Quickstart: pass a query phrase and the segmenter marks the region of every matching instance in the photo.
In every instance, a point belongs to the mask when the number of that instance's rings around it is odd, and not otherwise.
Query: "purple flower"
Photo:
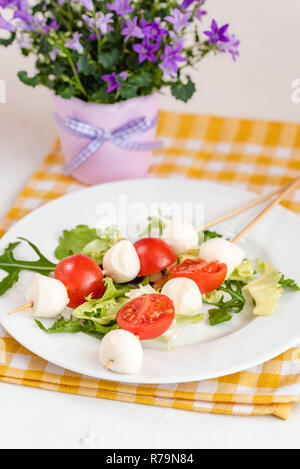
[[[165,20],[173,24],[174,29],[177,33],[181,33],[183,28],[188,26],[189,24],[189,20],[193,14],[190,12],[183,14],[179,9],[175,9],[174,12],[174,16],[166,16]]]
[[[185,10],[189,8],[190,6],[191,5],[196,1],[202,4],[200,5],[203,5],[204,1],[205,0],[184,0],[181,6],[181,10]]]
[[[154,21],[150,23],[149,24],[146,20],[142,19],[141,21],[142,31],[146,39],[149,41],[161,42],[161,38],[166,35],[168,34],[168,30],[164,29],[162,29],[159,22],[158,21]]]
[[[86,9],[90,11],[94,10],[94,7],[93,0],[72,0],[75,2],[80,2]]]
[[[162,63],[158,66],[164,71],[164,79],[174,78],[177,76],[178,68],[177,62],[186,62],[186,58],[182,57],[179,52],[182,52],[183,45],[178,43],[172,47],[170,45],[166,45],[165,50],[161,57]]]
[[[54,48],[49,54],[49,55],[51,59],[51,60],[55,61],[57,56],[60,51],[58,48]]]
[[[44,25],[44,30],[46,34],[49,34],[51,30],[57,31],[60,27],[60,25],[56,22],[55,18],[54,20],[52,20],[50,24],[45,26]]]
[[[127,19],[125,23],[122,27],[122,33],[125,37],[125,42],[132,37],[139,38],[143,38],[144,36],[142,30],[137,24],[138,17],[137,16],[132,19]]]
[[[118,75],[115,74],[117,73],[112,72],[114,73],[104,75],[101,77],[104,81],[108,83],[108,87],[106,91],[111,92],[122,87],[122,84],[118,82],[118,79],[119,77],[123,79],[124,80],[126,80],[128,76],[126,72],[122,72]]]
[[[121,16],[124,16],[133,11],[134,11],[134,9],[130,4],[130,0],[115,0],[114,3],[109,4],[107,7],[110,10],[117,12],[115,13]]]
[[[28,50],[32,48],[32,43],[31,38],[28,37],[28,35],[21,35],[18,40],[18,44],[21,49],[26,49]]]
[[[200,7],[196,10],[195,17],[196,18],[200,20],[202,20],[202,17],[206,15],[207,13],[206,11],[201,9],[201,6],[198,6]]]
[[[33,19],[32,15],[31,15],[27,12],[25,10],[19,9],[14,12],[14,14],[13,18],[15,19],[17,18],[24,22],[29,24],[32,23]]]
[[[24,6],[22,4],[23,2],[19,0],[0,0],[0,7],[4,8],[4,9],[8,7],[8,8],[12,8],[16,6],[16,7],[21,8]]]
[[[0,12],[0,29],[3,29],[8,31],[13,32],[15,28],[14,28],[13,24],[12,24],[4,19]]]
[[[228,36],[228,42],[224,43],[223,41],[219,46],[220,51],[231,54],[232,57],[235,62],[236,58],[240,55],[239,50],[240,40],[234,35],[229,35],[228,33],[227,38]]]
[[[82,54],[84,50],[84,49],[80,42],[80,38],[83,36],[79,32],[75,32],[72,38],[69,39],[65,44],[66,47],[70,49],[76,50],[79,54]]]
[[[211,30],[209,31],[205,31],[204,33],[209,39],[209,40],[212,44],[216,44],[219,42],[225,42],[223,43],[229,42],[228,35],[227,37],[226,33],[229,27],[229,23],[219,28],[217,22],[213,19],[211,26]]]
[[[101,33],[102,34],[106,34],[107,32],[112,30],[112,28],[108,25],[112,23],[113,23],[113,14],[111,13],[105,14],[101,12],[98,12],[95,18],[91,18],[87,15],[83,15],[82,18],[88,25],[91,31],[93,31],[97,28]]]
[[[146,59],[147,60],[151,62],[156,62],[157,60],[155,53],[159,48],[159,44],[152,44],[147,40],[145,38],[142,44],[134,44],[133,46],[133,50],[139,54],[139,63],[143,63]]]

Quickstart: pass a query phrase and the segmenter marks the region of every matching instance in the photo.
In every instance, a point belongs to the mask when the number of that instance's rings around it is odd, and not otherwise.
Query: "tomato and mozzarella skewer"
[[[122,240],[113,246],[105,255],[103,261],[103,266],[105,274],[113,279],[114,282],[123,284],[129,282],[133,280],[138,276],[140,269],[140,262],[139,257],[132,243],[128,240]]]
[[[99,356],[100,362],[105,368],[121,374],[135,374],[139,372],[143,363],[143,350],[139,339],[133,334],[125,330],[120,329],[109,332],[102,340],[100,345]]]
[[[166,225],[164,229],[162,234],[162,238],[166,243],[172,247],[177,254],[182,254],[193,249],[197,248],[199,241],[199,235],[197,231],[194,226],[190,223],[177,219],[173,219]]]
[[[211,262],[216,261],[226,264],[228,269],[227,275],[230,275],[242,262],[244,258],[245,254],[243,250],[238,246],[229,241],[222,238],[215,238],[207,241],[200,247],[199,258],[207,262]]]
[[[165,295],[171,299],[174,303],[175,309],[175,313],[181,315],[194,315],[198,311],[199,311],[202,305],[202,297],[199,289],[197,285],[193,280],[186,278],[175,278],[168,281],[164,286],[161,293]]]

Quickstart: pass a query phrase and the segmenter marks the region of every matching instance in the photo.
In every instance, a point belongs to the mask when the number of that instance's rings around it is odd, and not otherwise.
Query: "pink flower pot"
[[[76,98],[69,100],[54,96],[54,104],[55,112],[61,119],[65,120],[70,117],[93,125],[106,131],[111,131],[141,117],[145,117],[152,121],[156,117],[159,107],[159,95],[156,93],[149,96],[136,98],[111,105],[88,103]],[[151,162],[152,151],[130,151],[117,147],[113,142],[105,141],[102,147],[97,150],[90,158],[75,170],[72,176],[79,181],[90,185],[118,180],[141,178],[146,176]],[[71,160],[90,143],[90,140],[72,134],[60,125],[58,125],[58,130],[66,163]],[[155,142],[156,136],[157,124],[149,130],[141,134],[131,136],[129,141],[140,142]]]

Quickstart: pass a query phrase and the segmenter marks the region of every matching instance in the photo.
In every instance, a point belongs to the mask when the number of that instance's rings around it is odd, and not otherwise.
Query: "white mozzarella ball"
[[[186,252],[192,249],[195,249],[198,245],[198,233],[194,226],[190,223],[182,221],[183,220],[173,219],[166,226],[163,231],[162,238],[166,243],[173,247],[173,248],[177,254],[181,254]]]
[[[122,240],[113,246],[105,255],[103,261],[103,267],[106,275],[111,277],[115,282],[120,283],[126,283],[131,281],[135,279],[139,273],[140,269],[140,261],[137,253],[132,243],[128,240]]]
[[[135,374],[139,372],[143,363],[143,350],[139,339],[130,332],[121,329],[109,332],[102,340],[100,346],[99,358],[102,365],[106,366],[108,362],[113,361],[109,369],[115,372],[123,374]]]
[[[217,261],[221,263],[226,263],[228,270],[228,276],[242,263],[245,254],[243,250],[238,246],[222,238],[215,238],[207,241],[201,246],[199,256],[203,261],[210,262]]]
[[[36,274],[32,283],[27,292],[27,302],[33,302],[33,306],[31,309],[31,314],[33,317],[46,318],[54,318],[61,314],[69,303],[69,300],[67,290],[63,283],[56,279],[38,274]]]
[[[189,315],[194,315],[201,308],[202,304],[202,297],[199,288],[196,283],[192,280],[187,278],[175,278],[167,282],[164,286],[161,293],[167,296],[173,300],[176,314]]]

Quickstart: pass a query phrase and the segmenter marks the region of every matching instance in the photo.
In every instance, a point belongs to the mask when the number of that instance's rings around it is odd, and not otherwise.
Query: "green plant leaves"
[[[188,102],[191,98],[195,92],[196,90],[195,84],[189,79],[187,83],[186,84],[180,83],[175,84],[171,86],[171,91],[173,96],[178,100],[180,100],[184,102]]]
[[[11,45],[14,41],[16,38],[16,33],[14,32],[13,31],[10,35],[10,37],[8,39],[0,38],[0,46],[3,45],[1,46],[7,47]]]
[[[35,87],[40,84],[40,80],[38,76],[31,78],[29,77],[26,71],[20,71],[18,74],[18,79],[19,77],[20,81],[26,85],[33,87]]]
[[[98,56],[98,60],[101,65],[107,70],[112,71],[114,67],[116,67],[119,63],[121,59],[121,53],[119,49],[115,48],[111,49],[113,50],[107,52],[103,52]]]

